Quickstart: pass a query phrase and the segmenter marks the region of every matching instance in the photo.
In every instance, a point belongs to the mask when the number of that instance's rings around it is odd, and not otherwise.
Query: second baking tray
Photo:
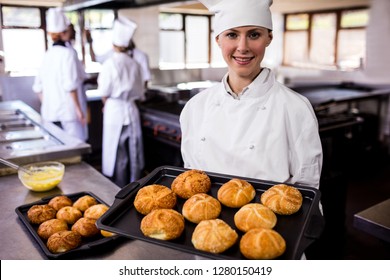
[[[136,194],[140,188],[147,185],[154,184],[164,185],[170,188],[173,181],[178,175],[187,170],[183,168],[168,166],[163,166],[156,169],[147,176],[137,182],[131,183],[124,188],[116,195],[114,203],[110,208],[97,222],[98,228],[117,233],[120,235],[135,239],[138,239],[187,252],[214,259],[244,259],[239,249],[239,240],[233,246],[223,253],[217,254],[205,252],[195,249],[191,242],[191,237],[196,225],[186,220],[185,223],[185,229],[181,236],[177,239],[167,241],[155,239],[144,236],[140,229],[140,224],[144,215],[137,212],[133,204]],[[277,215],[277,223],[274,229],[282,235],[286,242],[286,252],[278,259],[300,259],[304,251],[314,240],[319,238],[322,232],[324,225],[324,220],[319,210],[320,192],[314,188],[294,185],[303,194],[303,203],[301,209],[295,214],[288,216]],[[240,177],[207,172],[212,184],[210,193],[213,197],[217,197],[217,190],[226,182],[233,178],[240,178],[245,180],[252,184],[256,191],[256,196],[253,202],[260,202],[260,195],[266,190],[278,182],[273,182]],[[225,220],[239,235],[240,239],[243,233],[237,229],[234,223],[234,214],[239,210],[222,206],[222,210],[219,219]],[[182,207],[185,200],[178,197],[178,202],[174,209],[181,213]]]
[[[83,196],[88,195],[94,197],[99,203],[107,205],[106,203],[94,194],[90,192],[78,192],[78,193],[54,195],[45,197],[38,201],[20,206],[15,209],[15,211],[24,225],[25,225],[32,236],[41,248],[43,252],[48,258],[53,259],[61,259],[77,257],[84,253],[97,248],[101,248],[105,245],[121,237],[117,235],[109,237],[105,237],[100,234],[94,237],[87,238],[83,238],[80,246],[76,248],[63,253],[54,253],[50,252],[46,245],[46,241],[40,238],[37,232],[39,225],[31,224],[27,216],[27,211],[34,205],[40,205],[47,204],[52,198],[56,196],[63,195],[68,197],[74,202],[79,198]]]

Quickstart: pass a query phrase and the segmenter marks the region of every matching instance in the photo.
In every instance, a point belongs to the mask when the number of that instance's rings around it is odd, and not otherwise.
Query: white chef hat
[[[239,0],[241,1],[233,0],[198,0],[203,4],[212,12],[215,13],[214,30],[215,37],[224,31],[235,27],[244,26],[260,26],[272,30],[272,18],[270,8],[274,0]]]
[[[117,17],[119,18],[114,21],[113,30],[113,43],[115,46],[122,47],[128,47],[131,39],[132,38],[137,27],[137,24],[126,18],[122,17]]]
[[[66,30],[68,27],[70,23],[69,19],[66,17],[62,9],[63,8],[56,7],[58,8],[50,8],[47,13],[46,19],[47,31],[51,33],[60,33]]]

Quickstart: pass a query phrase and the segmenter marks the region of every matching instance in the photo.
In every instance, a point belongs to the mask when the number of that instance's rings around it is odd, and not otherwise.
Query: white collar
[[[237,94],[233,92],[230,86],[227,81],[228,77],[228,73],[223,77],[222,82],[227,93],[235,99],[239,100],[243,98],[258,97],[259,97],[265,94],[273,83],[270,85],[267,83],[270,81],[271,71],[269,68],[263,68],[259,75],[253,80],[251,84],[244,88],[240,94]],[[264,88],[264,90],[260,89]]]

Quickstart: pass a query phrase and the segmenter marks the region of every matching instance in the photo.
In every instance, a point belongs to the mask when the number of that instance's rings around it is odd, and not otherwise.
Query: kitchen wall
[[[265,66],[272,68],[278,72],[278,78],[282,81],[287,81],[291,83],[319,83],[328,82],[335,83],[344,81],[359,82],[378,84],[390,84],[389,78],[390,72],[390,55],[387,48],[390,43],[390,19],[388,16],[390,13],[390,1],[386,0],[371,0],[370,21],[367,30],[367,58],[362,68],[357,71],[332,71],[308,69],[281,66],[283,55],[283,16],[281,11],[294,11],[291,5],[288,5],[288,1],[279,0],[275,2],[273,10],[274,32],[274,39],[267,52],[263,62]],[[154,72],[154,82],[159,83],[162,78],[169,78],[170,83],[178,71],[169,71],[172,75],[166,73],[160,77],[158,69],[159,55],[159,33],[158,19],[159,9],[158,5],[144,8],[120,10],[120,14],[130,18],[138,23],[138,28],[134,38],[139,48],[143,49],[149,55],[151,68],[156,69]],[[219,80],[227,70],[225,69],[200,69],[200,71],[189,70],[184,72],[188,72],[190,77],[195,79],[194,72],[199,74],[199,79]],[[366,0],[347,1],[349,6],[357,6],[370,3]],[[345,4],[346,1],[338,1],[330,3],[328,1],[323,3],[335,5],[336,2]],[[309,9],[319,8],[318,4],[312,7],[306,2]],[[183,78],[183,70],[181,72],[180,78]]]

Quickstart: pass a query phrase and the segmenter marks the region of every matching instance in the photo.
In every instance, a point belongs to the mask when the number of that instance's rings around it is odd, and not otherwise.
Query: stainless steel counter
[[[0,156],[21,165],[35,162],[53,160],[62,160],[67,161],[67,159],[79,158],[83,155],[91,152],[91,145],[69,135],[51,122],[45,122],[38,113],[26,104],[20,101],[7,101],[5,102],[0,102]],[[7,169],[0,165],[0,175],[10,173]]]
[[[81,162],[82,163],[71,165],[67,165],[64,178],[58,187],[48,192],[39,193],[30,191],[23,186],[16,175],[0,176],[0,247],[0,260],[16,260],[45,259],[46,256],[21,221],[15,212],[16,208],[22,205],[35,202],[47,196],[58,194],[68,194],[86,191],[94,194],[111,206],[114,201],[114,197],[120,189],[100,173],[88,164]],[[203,257],[164,247],[143,241],[121,238],[100,249],[96,249],[92,252],[86,252],[79,256],[72,256],[73,259],[109,259],[118,260],[137,259],[141,260],[146,259],[203,259]]]

